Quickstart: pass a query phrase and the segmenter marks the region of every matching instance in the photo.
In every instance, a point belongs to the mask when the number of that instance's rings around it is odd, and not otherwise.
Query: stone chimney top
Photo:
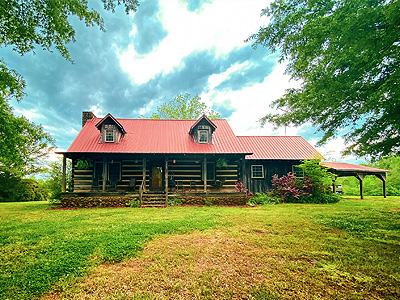
[[[87,120],[92,120],[90,119],[96,118],[96,117],[93,112],[89,111],[83,111],[82,114],[82,126],[83,128]]]

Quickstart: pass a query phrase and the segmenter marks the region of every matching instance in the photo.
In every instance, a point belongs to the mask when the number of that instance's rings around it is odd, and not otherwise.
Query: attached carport
[[[386,173],[391,172],[391,171],[364,166],[345,163],[331,162],[321,162],[321,166],[328,168],[330,172],[335,174],[339,177],[343,177],[352,176],[356,177],[359,181],[360,185],[360,196],[363,200],[363,179],[368,175],[373,175],[377,177],[382,180],[383,188],[383,195],[386,199]],[[335,181],[333,184],[333,192],[336,193],[335,186]]]

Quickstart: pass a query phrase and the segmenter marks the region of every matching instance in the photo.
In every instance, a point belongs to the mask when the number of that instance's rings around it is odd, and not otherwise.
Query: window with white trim
[[[251,177],[254,178],[264,178],[263,165],[252,165],[251,168]]]
[[[105,142],[114,142],[114,130],[112,129],[106,129],[105,132]]]
[[[206,143],[210,142],[208,140],[209,133],[208,135],[208,130],[199,130],[198,133],[198,137],[199,143]]]

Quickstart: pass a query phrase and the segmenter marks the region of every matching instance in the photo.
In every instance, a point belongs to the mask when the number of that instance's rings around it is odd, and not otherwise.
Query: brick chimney
[[[89,111],[83,111],[82,114],[82,126],[83,128],[87,120],[92,120],[90,119],[96,118],[96,117],[93,112]]]

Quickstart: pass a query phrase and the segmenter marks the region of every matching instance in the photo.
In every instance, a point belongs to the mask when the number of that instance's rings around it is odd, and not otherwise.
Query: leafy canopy
[[[340,134],[344,135],[347,145],[346,154],[369,155],[374,159],[400,152],[400,146],[400,1],[390,0],[275,0],[269,7],[263,10],[262,14],[270,18],[269,24],[247,39],[254,42],[253,46],[261,45],[280,52],[280,62],[288,62],[286,71],[293,78],[302,82],[302,87],[288,90],[283,97],[274,101],[272,105],[283,113],[269,114],[262,119],[262,123],[271,122],[277,126],[291,124],[300,125],[306,122],[311,123],[325,134],[319,142],[321,144]]]
[[[220,114],[214,111],[210,108],[204,103],[200,101],[202,99],[197,95],[191,98],[190,94],[186,93],[185,95],[180,94],[171,101],[163,104],[157,107],[157,111],[151,115],[150,119],[198,119],[201,115],[205,114],[208,118],[213,119],[220,119]],[[144,115],[140,117],[145,118]]]
[[[94,10],[89,10],[87,0],[0,0],[0,47],[11,47],[22,56],[38,47],[51,52],[55,49],[66,59],[72,62],[67,46],[68,43],[75,41],[75,31],[69,21],[71,16],[75,16],[84,21],[87,27],[97,25],[104,31],[103,20],[98,12]],[[14,176],[22,176],[40,171],[42,167],[42,161],[51,150],[54,145],[54,141],[49,134],[44,131],[42,126],[29,122],[25,117],[15,117],[8,102],[13,97],[20,101],[24,94],[25,82],[21,75],[15,70],[8,68],[6,62],[0,58],[0,174]],[[124,4],[126,13],[135,11],[138,5],[138,0],[101,0],[105,9],[113,11],[117,5]]]
[[[67,44],[75,41],[75,30],[69,21],[71,16],[75,16],[84,21],[86,26],[99,26],[101,31],[105,31],[103,21],[98,11],[88,9],[88,4],[86,0],[44,0],[40,1],[34,0],[0,0],[0,47],[10,46],[22,56],[38,47],[51,52],[55,49],[67,60],[72,61],[67,48]],[[3,60],[0,60],[0,99],[8,99],[13,96],[20,100],[22,99],[25,82],[19,74],[14,70],[9,70]],[[135,11],[139,4],[137,0],[102,0],[104,9],[113,11],[117,5],[124,4],[126,13]]]
[[[54,141],[52,137],[43,130],[42,126],[29,122],[25,117],[15,117],[8,103],[4,101],[0,101],[0,173],[5,172],[20,176],[41,171],[43,166],[43,160],[54,146]]]

